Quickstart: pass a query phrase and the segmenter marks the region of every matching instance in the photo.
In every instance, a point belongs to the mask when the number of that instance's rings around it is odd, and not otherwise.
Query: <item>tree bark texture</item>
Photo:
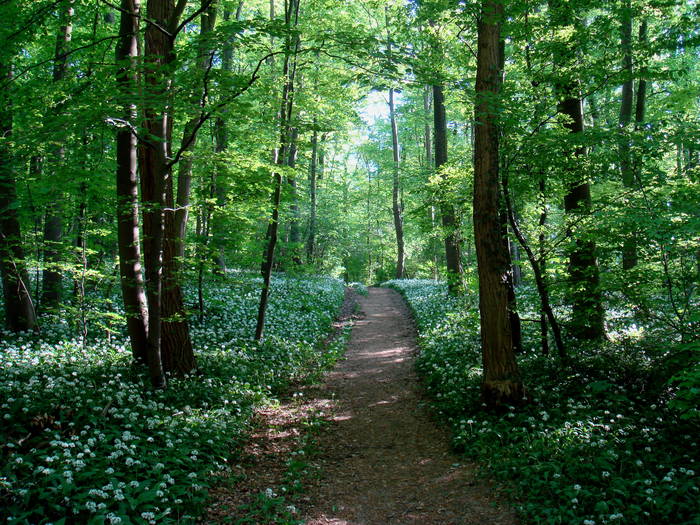
[[[307,262],[314,264],[315,258],[315,252],[317,220],[317,170],[318,148],[318,131],[316,128],[318,118],[314,117],[314,127],[311,140],[311,156],[309,174],[309,190],[310,208],[306,249]]]
[[[461,262],[461,250],[459,238],[459,226],[454,207],[448,198],[442,197],[440,204],[440,208],[443,230],[447,272],[448,290],[450,294],[459,293],[462,287],[462,276],[463,270]],[[436,171],[448,162],[448,154],[447,125],[443,88],[442,84],[433,84],[433,90],[435,161]]]
[[[46,211],[44,225],[44,269],[42,279],[42,288],[41,307],[51,309],[57,307],[61,299],[62,273],[59,267],[60,263],[60,246],[63,235],[63,219],[60,203],[61,199],[58,193],[59,184],[54,184],[54,193]],[[69,0],[62,14],[62,23],[56,41],[52,79],[54,83],[59,83],[66,77],[67,63],[66,53],[72,37],[73,0]],[[58,145],[53,152],[55,164],[54,169],[59,170],[64,161],[65,153],[64,140],[61,136],[57,141]],[[60,113],[61,107],[56,108],[56,113]]]
[[[17,211],[18,207],[12,149],[8,143],[11,138],[13,129],[13,118],[11,100],[8,90],[3,90],[0,94],[0,171],[0,274],[2,278],[5,313],[5,327],[14,332],[32,330],[36,328],[36,315],[30,292],[27,287],[28,277],[25,263],[20,224]],[[11,79],[11,67],[0,62],[0,79]]]
[[[474,188],[473,217],[479,281],[479,298],[483,365],[484,371],[482,394],[487,405],[494,408],[522,403],[524,396],[524,391],[513,349],[513,337],[509,312],[508,281],[509,263],[504,241],[499,210],[499,132],[497,122],[497,101],[500,90],[499,52],[500,42],[500,19],[502,15],[502,4],[497,0],[484,0],[478,30],[475,123]]]
[[[145,142],[141,149],[141,193],[143,205],[143,241],[148,313],[148,364],[152,383],[157,388],[165,387],[165,379],[162,356],[163,302],[163,282],[165,223],[164,210],[166,202],[165,197],[168,181],[172,176],[172,168],[168,162],[171,142],[172,118],[170,100],[172,85],[169,68],[175,58],[173,33],[178,18],[171,0],[147,0],[147,11],[148,22],[145,33],[145,86],[147,103],[144,111],[146,134]]]
[[[392,141],[393,166],[392,189],[392,210],[397,246],[397,257],[395,279],[402,279],[404,275],[405,248],[403,226],[403,204],[400,197],[400,157],[398,133],[395,111],[394,94],[393,88],[389,88],[389,105],[391,129]]]
[[[148,313],[142,270],[139,233],[137,139],[135,135],[129,127],[121,126],[116,133],[116,158],[117,222],[120,281],[126,321],[134,359],[143,363],[147,362],[148,342],[147,335]],[[138,56],[138,40],[140,0],[121,0],[120,38],[116,50],[116,59],[119,66],[116,79],[118,88],[124,99],[124,120],[133,124],[137,117],[135,102],[136,92],[134,62]]]
[[[301,217],[298,200],[296,177],[293,175],[286,178],[291,190],[291,216],[289,240],[291,244],[292,260],[296,265],[300,265],[302,260],[299,254],[302,238],[300,225]],[[296,168],[296,163],[298,151],[298,128],[292,128],[290,132],[290,139],[287,166],[292,169]]]
[[[164,226],[162,277],[162,329],[161,358],[164,371],[180,375],[188,374],[197,366],[190,336],[187,314],[184,305],[184,296],[181,285],[181,269],[184,256],[186,227],[189,213],[193,160],[192,155],[186,155],[181,158],[178,168],[177,194],[173,186],[172,175],[165,178],[165,207],[163,216]],[[210,65],[211,55],[208,35],[214,28],[217,13],[214,2],[202,2],[203,11],[201,15],[200,34],[201,40],[197,64],[203,79]],[[190,152],[194,150],[197,137],[196,130],[200,117],[196,116],[188,120],[184,128],[181,149]],[[200,99],[200,104],[206,102]]]

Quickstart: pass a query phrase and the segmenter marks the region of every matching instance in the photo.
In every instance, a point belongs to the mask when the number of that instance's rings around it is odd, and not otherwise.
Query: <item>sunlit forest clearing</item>
[[[0,520],[13,524],[126,523],[355,524],[700,524],[700,6],[694,0],[536,1],[368,0],[10,0],[0,3],[0,272],[3,293],[0,373]]]

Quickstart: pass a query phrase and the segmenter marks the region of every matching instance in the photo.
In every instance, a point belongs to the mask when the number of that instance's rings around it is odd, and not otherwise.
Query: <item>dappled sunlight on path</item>
[[[371,288],[369,296],[359,302],[365,317],[355,324],[346,357],[327,378],[324,396],[338,400],[331,416],[333,425],[321,438],[321,479],[308,489],[312,507],[307,513],[307,524],[367,525],[402,524],[446,525],[453,524],[516,524],[513,512],[492,505],[499,497],[492,486],[474,477],[474,466],[463,463],[449,451],[449,435],[431,418],[427,409],[423,407],[413,365],[415,349],[415,332],[408,312],[401,297],[392,290]]]

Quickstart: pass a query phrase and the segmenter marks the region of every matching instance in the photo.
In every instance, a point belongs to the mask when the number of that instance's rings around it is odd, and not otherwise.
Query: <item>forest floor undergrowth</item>
[[[478,476],[476,466],[465,462],[450,451],[448,431],[431,416],[414,371],[415,331],[409,311],[399,293],[388,289],[370,288],[368,297],[357,297],[359,305],[346,355],[322,383],[303,387],[278,406],[258,411],[259,422],[238,465],[234,482],[219,489],[208,516],[211,521],[242,523],[293,523],[350,525],[409,524],[517,524],[514,512],[497,502],[502,499],[494,486]]]

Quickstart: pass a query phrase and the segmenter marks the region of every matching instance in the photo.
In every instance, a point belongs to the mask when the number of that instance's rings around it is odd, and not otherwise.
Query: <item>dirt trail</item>
[[[409,312],[398,293],[387,289],[371,288],[368,297],[360,299],[360,308],[364,315],[354,326],[346,357],[327,378],[326,384],[316,392],[317,397],[335,398],[331,411],[332,426],[321,435],[321,478],[309,488],[310,505],[305,510],[307,525],[335,524],[362,525],[415,524],[427,525],[472,524],[516,524],[514,514],[506,508],[493,506],[498,496],[491,485],[474,477],[474,466],[463,463],[449,451],[449,436],[438,425],[423,406],[413,364],[415,349],[415,332]]]

